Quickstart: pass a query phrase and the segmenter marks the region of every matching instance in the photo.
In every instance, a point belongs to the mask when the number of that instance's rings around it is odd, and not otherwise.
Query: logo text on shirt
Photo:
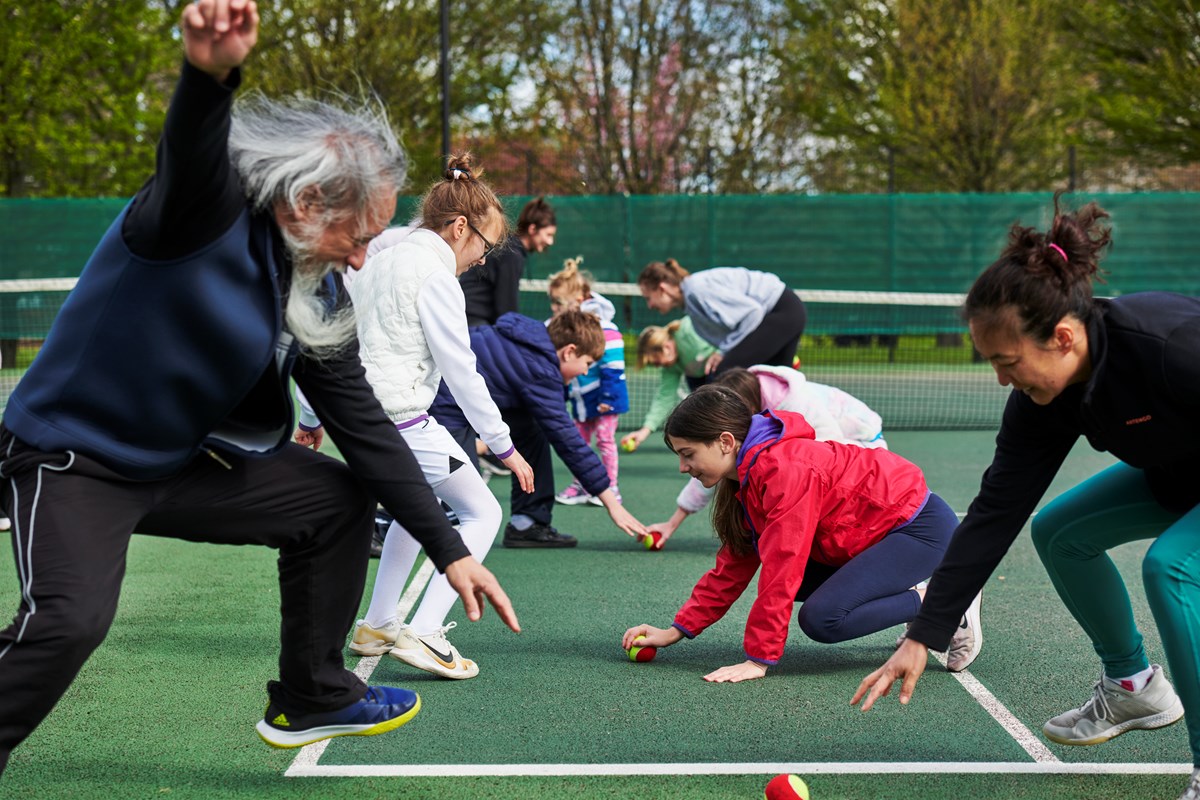
[[[1130,426],[1147,422],[1151,420],[1152,416],[1148,414],[1143,416],[1131,419],[1125,421],[1125,425]]]

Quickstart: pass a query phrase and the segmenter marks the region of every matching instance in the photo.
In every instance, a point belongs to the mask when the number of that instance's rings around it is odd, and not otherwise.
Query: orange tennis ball
[[[785,774],[780,774],[769,781],[765,787],[764,800],[810,800],[810,795],[808,787],[802,779],[795,775]]]
[[[657,652],[657,648],[653,646],[638,646],[636,643],[640,640],[644,639],[645,635],[640,635],[634,639],[634,645],[628,650],[628,654],[631,661],[638,662],[648,662],[654,659]]]
[[[654,551],[661,550],[664,544],[663,535],[658,531],[651,530],[647,535],[642,537],[642,543],[645,549],[649,551]]]

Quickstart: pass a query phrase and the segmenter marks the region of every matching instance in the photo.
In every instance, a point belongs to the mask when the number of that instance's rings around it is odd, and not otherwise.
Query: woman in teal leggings
[[[1188,728],[1194,753],[1200,743],[1200,635],[1200,506],[1183,513],[1169,511],[1152,495],[1144,472],[1121,462],[1059,496],[1039,513],[1032,525],[1032,539],[1060,597],[1093,644],[1106,676],[1131,676],[1151,669],[1133,615],[1127,589],[1107,551],[1124,543],[1155,538],[1143,561],[1144,586],[1184,708],[1196,709]],[[1085,741],[1075,741],[1051,719],[1045,730],[1047,737],[1064,744],[1097,744],[1131,728],[1159,725],[1130,725],[1107,736],[1099,729]],[[1177,706],[1170,705],[1157,722],[1165,724],[1178,720]]]
[[[1104,672],[1086,703],[1047,720],[1042,731],[1049,740],[1068,745],[1097,745],[1130,730],[1162,728],[1186,716],[1195,771],[1180,800],[1200,800],[1200,469],[1200,300],[1160,291],[1132,294],[1109,300],[1093,298],[1091,283],[1110,238],[1105,212],[1093,203],[1073,213],[1061,210],[1056,196],[1054,220],[1046,233],[1014,224],[1002,256],[977,278],[964,309],[976,349],[991,363],[1001,384],[1014,387],[1006,407],[992,464],[931,581],[919,616],[911,623],[906,640],[887,663],[863,680],[852,701],[867,709],[901,679],[900,703],[907,703],[925,666],[928,649],[944,650],[964,610],[999,564],[1081,434],[1097,450],[1110,452],[1122,461],[1056,498],[1033,520],[1033,540],[1057,593],[1092,642]],[[1106,552],[1119,544],[1154,538],[1143,563],[1144,584],[1178,694],[1160,666],[1150,663],[1133,617],[1126,586]]]

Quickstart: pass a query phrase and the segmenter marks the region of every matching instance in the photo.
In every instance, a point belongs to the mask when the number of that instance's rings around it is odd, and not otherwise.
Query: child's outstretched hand
[[[622,644],[622,649],[628,651],[633,645],[634,640],[639,636],[645,636],[644,640],[638,643],[642,646],[667,647],[683,639],[683,633],[676,628],[662,629],[643,624],[628,629],[623,635]]]
[[[512,471],[522,490],[528,493],[532,493],[534,489],[534,477],[532,468],[518,451],[514,449],[512,453],[506,458],[502,459],[502,463]]]
[[[756,662],[747,660],[739,664],[723,667],[704,676],[704,680],[710,682],[739,682],[762,678],[767,674],[767,666]]]
[[[627,452],[633,452],[648,438],[651,432],[648,428],[641,428],[632,432],[621,439],[620,446]]]
[[[615,524],[631,537],[640,538],[648,534],[645,526],[623,507],[610,488],[600,493],[597,497],[608,512],[611,520]]]

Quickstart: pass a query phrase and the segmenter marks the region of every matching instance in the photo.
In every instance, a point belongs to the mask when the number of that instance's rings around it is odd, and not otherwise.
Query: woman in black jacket
[[[866,698],[865,711],[901,678],[900,703],[907,703],[926,662],[927,650],[944,649],[963,612],[1005,554],[1081,434],[1098,450],[1111,452],[1121,461],[1053,500],[1032,521],[1034,544],[1060,597],[1091,640],[1104,668],[1090,700],[1047,721],[1042,730],[1051,741],[1075,745],[1099,744],[1132,729],[1154,729],[1178,721],[1186,711],[1194,763],[1200,765],[1200,573],[1200,487],[1195,467],[1200,451],[1200,431],[1194,423],[1200,407],[1200,300],[1164,292],[1138,293],[1110,300],[1093,298],[1091,283],[1101,255],[1110,243],[1110,230],[1100,223],[1109,215],[1093,203],[1073,213],[1061,211],[1056,197],[1053,223],[1046,233],[1015,225],[1001,257],[978,278],[967,297],[965,312],[977,350],[992,364],[1002,385],[1012,385],[991,467],[931,582],[922,609],[903,644],[886,664],[863,681],[851,702]],[[1106,551],[1125,542],[1154,538],[1143,562],[1144,585],[1179,694],[1146,656],[1124,583]],[[1181,798],[1200,798],[1199,768]]]

